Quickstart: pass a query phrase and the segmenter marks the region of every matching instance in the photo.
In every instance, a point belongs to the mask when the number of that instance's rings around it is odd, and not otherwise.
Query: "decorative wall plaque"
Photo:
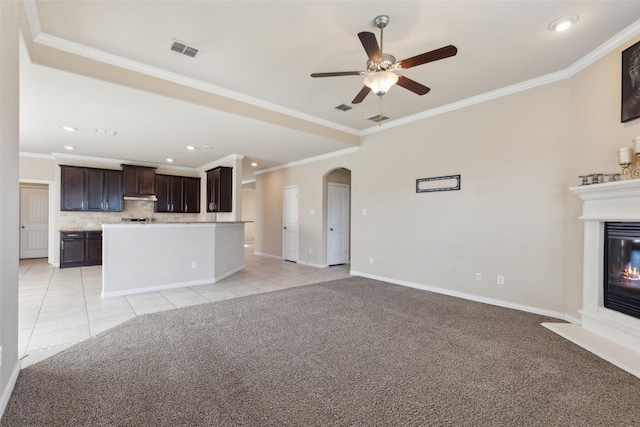
[[[449,191],[460,190],[461,186],[461,175],[450,175],[446,176],[435,177],[416,179],[416,193],[430,192]]]

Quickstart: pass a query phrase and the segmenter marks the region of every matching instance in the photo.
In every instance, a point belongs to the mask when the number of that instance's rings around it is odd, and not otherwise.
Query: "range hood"
[[[155,194],[155,168],[142,166],[122,164],[123,174],[123,200],[149,201],[157,201]]]
[[[125,200],[144,201],[157,201],[157,197],[154,195],[141,195],[131,196],[133,195],[126,196],[127,195],[123,196],[124,201]]]

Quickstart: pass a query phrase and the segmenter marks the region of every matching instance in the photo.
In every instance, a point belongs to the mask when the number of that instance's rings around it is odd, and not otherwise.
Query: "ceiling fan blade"
[[[320,77],[326,77],[345,76],[360,75],[363,73],[360,71],[348,71],[344,72],[334,72],[316,73],[312,73],[311,76],[315,78]]]
[[[427,63],[453,56],[457,55],[457,49],[454,45],[449,45],[444,47],[409,58],[408,58],[399,62],[401,69],[406,69]]]
[[[368,32],[359,32],[358,36],[369,58],[373,62],[380,62],[382,59],[382,54],[380,48],[376,39],[375,34]]]
[[[358,104],[362,102],[369,93],[371,90],[368,86],[364,86],[361,90],[352,101],[352,104]]]
[[[419,95],[424,95],[430,91],[430,88],[427,87],[413,80],[403,76],[399,76],[397,83],[397,85],[402,87]]]

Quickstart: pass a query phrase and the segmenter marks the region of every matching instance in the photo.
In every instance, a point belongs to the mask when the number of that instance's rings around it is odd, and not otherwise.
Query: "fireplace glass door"
[[[611,309],[640,319],[640,223],[634,222],[606,222],[605,227],[605,236],[604,259],[605,268],[604,287],[604,307]]]

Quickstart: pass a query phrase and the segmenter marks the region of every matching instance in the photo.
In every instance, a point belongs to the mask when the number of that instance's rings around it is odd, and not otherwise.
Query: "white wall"
[[[302,262],[323,263],[319,257],[306,253],[310,247],[315,255],[324,253],[321,216],[309,217],[308,211],[322,205],[322,176],[333,168],[346,167],[352,171],[351,265],[352,271],[393,281],[441,288],[445,292],[462,294],[575,319],[582,304],[582,224],[579,220],[581,206],[578,199],[567,190],[579,183],[577,176],[587,173],[619,171],[615,151],[640,133],[640,121],[620,124],[620,57],[622,50],[636,42],[637,38],[624,44],[578,73],[563,80],[396,127],[385,126],[379,131],[363,137],[360,149],[352,154],[258,175],[256,183],[256,252],[281,256],[282,187],[298,184],[300,193],[300,257]],[[461,174],[461,191],[415,194],[415,179]],[[497,275],[505,275],[505,286],[496,285]],[[475,281],[475,273],[481,273],[482,281]]]
[[[4,411],[19,371],[18,350],[18,281],[19,231],[19,175],[18,168],[19,146],[19,79],[18,60],[19,2],[0,2],[0,201],[0,275],[0,344],[2,352],[0,358],[0,414]]]

